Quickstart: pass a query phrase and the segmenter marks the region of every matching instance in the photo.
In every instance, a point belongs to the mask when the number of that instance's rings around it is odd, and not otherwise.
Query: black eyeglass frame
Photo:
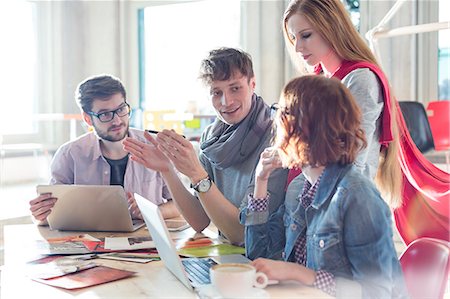
[[[113,120],[115,115],[117,114],[119,117],[123,117],[127,115],[130,116],[131,116],[132,110],[129,104],[125,102],[124,105],[114,110],[100,113],[96,113],[91,111],[86,113],[92,116],[94,116],[98,118],[100,122],[105,123],[109,122]],[[106,120],[102,120],[102,115],[103,117],[105,116],[110,113],[111,113],[111,115],[110,119]],[[119,111],[127,106],[126,113],[124,114],[119,114],[118,110]]]
[[[273,103],[270,107],[271,111],[273,111],[272,114],[276,113],[278,111],[282,112],[280,113],[286,115],[290,115],[290,111],[287,108],[283,107],[279,107],[281,106],[277,103]]]

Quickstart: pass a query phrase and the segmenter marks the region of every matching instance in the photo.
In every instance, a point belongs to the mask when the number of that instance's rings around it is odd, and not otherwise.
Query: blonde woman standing
[[[361,151],[354,164],[369,178],[374,178],[385,199],[395,211],[396,224],[402,237],[407,244],[420,237],[433,237],[450,241],[449,222],[449,196],[450,176],[427,161],[413,143],[395,99],[391,94],[387,79],[369,48],[352,24],[350,18],[341,1],[337,0],[292,0],[284,12],[283,29],[286,43],[298,70],[337,78],[351,91],[362,112],[362,120],[361,125],[365,133],[368,145],[366,149]],[[290,175],[291,179],[296,174],[294,170]]]

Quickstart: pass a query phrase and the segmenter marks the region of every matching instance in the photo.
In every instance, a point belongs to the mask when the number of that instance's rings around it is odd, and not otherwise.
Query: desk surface
[[[32,250],[35,240],[78,234],[74,232],[66,232],[52,231],[45,227],[38,227],[32,223],[25,225],[12,225],[4,227],[5,253],[5,265],[1,273],[1,299],[18,298],[56,298],[60,299],[77,297],[78,298],[198,298],[196,294],[183,286],[164,266],[162,262],[152,262],[145,264],[99,259],[95,259],[96,263],[116,268],[137,272],[135,276],[117,281],[73,291],[61,289],[35,282],[25,276],[23,269],[26,262],[32,260],[36,257],[36,253]],[[291,297],[300,298],[331,298],[324,293],[317,289],[306,287],[294,282],[270,286],[265,289],[269,294],[271,298]],[[178,233],[172,233],[175,238],[187,238],[195,234],[191,228]],[[114,236],[143,236],[149,234],[144,228],[132,234],[114,234]],[[97,237],[111,236],[111,233],[89,233]]]

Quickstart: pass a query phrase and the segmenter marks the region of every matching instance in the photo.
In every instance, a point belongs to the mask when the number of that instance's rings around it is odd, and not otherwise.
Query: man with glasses
[[[51,177],[50,184],[110,185],[122,185],[127,193],[132,218],[142,218],[135,204],[132,194],[136,192],[160,206],[163,216],[167,218],[178,216],[179,213],[171,199],[171,195],[160,173],[149,169],[135,162],[128,159],[128,152],[124,151],[122,141],[128,136],[145,142],[142,131],[128,127],[132,109],[126,101],[126,91],[119,79],[108,75],[101,75],[86,79],[78,85],[75,96],[85,122],[92,127],[93,131],[63,145],[56,152],[51,164]],[[30,201],[30,209],[34,218],[41,224],[45,224],[48,216],[57,199],[50,194],[42,194]]]

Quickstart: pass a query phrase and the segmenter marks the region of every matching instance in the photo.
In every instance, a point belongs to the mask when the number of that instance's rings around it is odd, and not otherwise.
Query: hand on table
[[[257,271],[262,272],[266,274],[269,280],[273,281],[277,281],[294,280],[299,281],[307,285],[312,285],[315,279],[315,271],[307,268],[305,266],[292,262],[288,262],[284,261],[274,260],[263,258],[258,258],[250,263],[255,267]]]
[[[250,263],[255,267],[257,271],[265,273],[270,280],[277,280],[281,281],[289,279],[289,272],[288,267],[289,262],[268,259],[262,258],[258,258]]]

